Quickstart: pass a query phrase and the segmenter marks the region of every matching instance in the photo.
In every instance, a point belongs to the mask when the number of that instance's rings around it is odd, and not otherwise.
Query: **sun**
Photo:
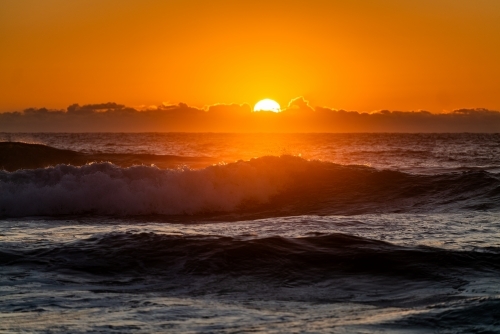
[[[261,111],[265,111],[280,112],[280,106],[276,101],[269,99],[264,99],[255,104],[254,108],[254,112]]]

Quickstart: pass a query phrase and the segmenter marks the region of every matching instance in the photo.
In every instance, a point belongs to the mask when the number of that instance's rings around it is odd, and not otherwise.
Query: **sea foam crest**
[[[181,169],[162,170],[155,167],[139,166],[121,168],[109,163],[96,163],[78,167],[67,165],[58,165],[54,167],[30,170],[20,170],[13,172],[0,172],[0,216],[18,216],[76,214],[90,213],[107,215],[182,214],[192,214],[206,212],[231,211],[236,209],[247,202],[263,203],[284,188],[291,180],[291,174],[282,169],[287,166],[292,169],[307,161],[298,158],[288,157],[289,163],[284,163],[283,158],[271,157],[237,162],[225,165],[214,165],[201,170]]]

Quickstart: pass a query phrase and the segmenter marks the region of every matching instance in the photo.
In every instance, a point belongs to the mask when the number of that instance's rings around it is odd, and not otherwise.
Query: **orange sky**
[[[254,103],[263,98],[274,98],[284,107],[293,97],[304,96],[313,105],[346,110],[369,111],[381,109],[398,110],[428,110],[434,112],[464,108],[483,108],[500,110],[500,0],[380,0],[376,1],[364,0],[254,0],[250,1],[222,0],[136,0],[22,0],[16,1],[0,0],[0,111],[14,111],[31,107],[64,108],[73,103],[87,104],[112,101],[133,107],[183,102],[198,107],[220,103]]]

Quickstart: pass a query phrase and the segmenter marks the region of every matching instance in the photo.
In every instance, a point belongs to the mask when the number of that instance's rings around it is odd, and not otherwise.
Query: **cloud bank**
[[[112,102],[86,105],[72,104],[65,110],[55,110],[30,108],[20,112],[8,112],[0,114],[0,132],[7,132],[276,132],[442,132],[500,132],[500,112],[481,108],[456,110],[448,113],[436,114],[425,111],[393,111],[383,110],[369,113],[365,112],[339,110],[323,107],[314,107],[301,96],[290,101],[287,107],[279,113],[267,112],[253,112],[249,104],[222,104],[212,105],[202,109],[193,107],[183,103],[175,105],[160,105],[141,110]]]

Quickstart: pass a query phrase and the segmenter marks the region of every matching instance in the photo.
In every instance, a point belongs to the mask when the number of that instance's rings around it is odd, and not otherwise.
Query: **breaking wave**
[[[95,163],[82,166],[62,165],[46,168],[0,172],[0,216],[7,217],[85,214],[108,215],[185,215],[235,212],[244,213],[259,213],[263,215],[298,214],[348,214],[390,212],[400,212],[474,210],[498,210],[500,201],[500,181],[498,176],[481,170],[433,175],[416,175],[387,170],[379,170],[362,166],[346,166],[320,161],[310,161],[294,156],[269,156],[222,165],[214,165],[200,170],[182,169],[163,169],[147,166],[119,167],[110,163]]]

